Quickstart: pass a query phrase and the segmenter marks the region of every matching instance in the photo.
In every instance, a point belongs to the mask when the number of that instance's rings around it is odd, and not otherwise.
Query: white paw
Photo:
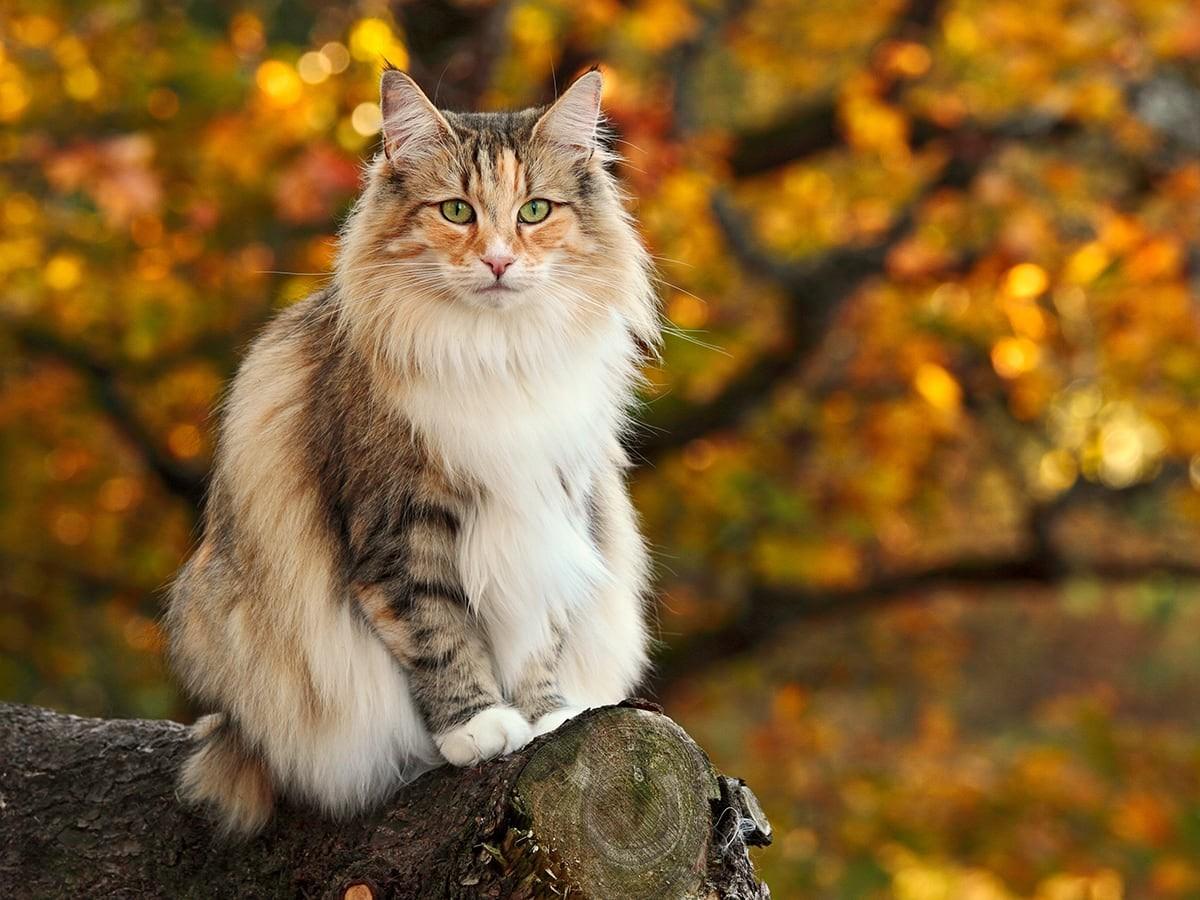
[[[532,728],[532,736],[536,737],[556,730],[560,725],[584,711],[584,707],[564,707],[547,713],[537,719]]]
[[[495,706],[479,712],[465,723],[438,736],[435,740],[442,755],[452,765],[465,767],[521,748],[532,738],[530,725],[521,713],[511,707]]]

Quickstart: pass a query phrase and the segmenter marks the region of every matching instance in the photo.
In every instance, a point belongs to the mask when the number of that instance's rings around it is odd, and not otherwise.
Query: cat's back
[[[301,438],[308,430],[319,371],[331,363],[336,327],[329,294],[321,291],[279,313],[250,345],[222,407],[212,478],[206,502],[203,540],[178,576],[171,592],[171,618],[181,627],[186,609],[202,617],[232,614],[236,608],[268,608],[287,595],[298,578],[308,577],[313,584],[326,584],[333,547],[318,526],[319,508],[311,486],[310,467]]]
[[[177,619],[185,607],[208,607],[214,603],[225,605],[254,593],[254,571],[264,559],[262,540],[274,532],[282,542],[287,533],[255,510],[271,508],[281,514],[290,485],[300,478],[294,451],[294,431],[302,417],[314,367],[322,364],[320,335],[334,326],[328,319],[329,297],[321,291],[280,312],[262,330],[249,347],[220,409],[219,433],[211,481],[205,503],[203,539],[172,584],[169,618]]]
[[[173,584],[167,620],[175,669],[183,674],[194,694],[216,698],[237,695],[236,685],[252,658],[285,660],[303,646],[304,635],[337,633],[342,627],[337,599],[342,593],[336,536],[330,531],[323,498],[314,475],[313,434],[326,434],[325,442],[341,440],[341,433],[326,421],[336,385],[346,382],[332,294],[322,291],[282,311],[267,324],[248,349],[222,407],[213,474],[206,503],[203,539]]]
[[[239,368],[223,408],[222,437],[243,424],[271,425],[271,420],[283,405],[293,405],[302,399],[308,386],[307,382],[314,369],[327,364],[335,344],[336,324],[334,305],[330,291],[321,291],[282,311],[269,322],[251,344]]]
[[[323,369],[329,368],[337,353],[336,324],[331,294],[320,291],[277,315],[254,340],[242,362],[223,405],[215,464],[215,479],[218,486],[224,485],[235,503],[242,492],[271,485],[301,463],[296,435],[300,433]]]

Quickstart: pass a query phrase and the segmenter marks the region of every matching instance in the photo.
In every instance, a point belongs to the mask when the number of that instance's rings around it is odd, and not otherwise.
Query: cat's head
[[[549,108],[497,113],[458,113],[438,110],[408,75],[389,68],[381,78],[382,150],[368,168],[367,186],[344,231],[337,273],[344,323],[396,363],[435,371],[452,366],[495,370],[538,364],[568,347],[573,339],[619,325],[637,344],[655,343],[657,322],[647,256],[623,205],[621,193],[607,166],[612,159],[604,143],[600,102],[602,79],[598,70],[583,75]]]

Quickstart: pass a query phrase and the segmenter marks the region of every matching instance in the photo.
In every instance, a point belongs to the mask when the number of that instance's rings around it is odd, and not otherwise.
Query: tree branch
[[[729,195],[719,191],[713,196],[713,216],[734,258],[750,277],[763,276],[785,292],[785,340],[766,350],[714,397],[702,402],[678,405],[654,421],[654,430],[630,437],[630,451],[651,462],[707,434],[732,427],[771,396],[771,389],[804,368],[819,348],[835,318],[837,310],[869,279],[884,273],[889,253],[910,235],[923,202],[941,190],[965,190],[994,154],[1010,141],[1060,139],[1079,133],[1081,126],[1074,120],[1030,114],[1007,119],[988,127],[963,126],[951,131],[933,127],[912,134],[913,149],[921,149],[939,138],[948,144],[949,157],[939,172],[898,215],[886,233],[872,245],[837,247],[814,259],[791,263],[776,259],[756,241],[750,225],[739,216]]]
[[[495,68],[507,44],[506,28],[511,5],[510,0],[494,0],[490,3],[458,3],[425,1],[420,3],[395,3],[395,17],[402,22],[411,57],[410,68],[413,74],[429,92],[439,106],[458,109],[477,109],[481,98],[491,84]]]
[[[1154,479],[1116,490],[1078,479],[1069,490],[1048,501],[1031,505],[1025,517],[1025,533],[1021,548],[1007,556],[969,557],[910,571],[884,573],[864,585],[830,590],[760,584],[752,586],[736,614],[717,628],[693,635],[672,646],[658,672],[660,693],[715,662],[732,659],[776,637],[781,630],[803,621],[872,609],[923,594],[951,588],[1012,589],[1030,585],[1056,586],[1078,578],[1091,578],[1114,584],[1136,582],[1156,574],[1200,581],[1200,561],[1169,557],[1149,561],[1099,558],[1086,560],[1070,557],[1054,544],[1053,532],[1056,522],[1073,507],[1099,499],[1129,501],[1187,478],[1186,466],[1169,465]]]
[[[671,128],[677,139],[682,141],[695,127],[693,112],[693,87],[699,65],[705,54],[724,29],[740,15],[749,4],[749,0],[729,0],[722,4],[717,4],[708,14],[703,16],[695,32],[686,40],[677,45],[672,52],[673,60],[667,69],[676,73],[672,102]]]
[[[205,479],[200,473],[175,461],[159,444],[134,407],[119,388],[116,370],[83,347],[68,342],[52,332],[22,323],[7,322],[9,331],[26,352],[55,360],[69,367],[83,379],[96,405],[142,461],[168,491],[188,503],[197,514],[201,507],[205,488]]]
[[[769,892],[756,880],[746,845],[769,843],[769,826],[740,782],[720,775],[684,731],[649,704],[634,702],[589,711],[511,755],[470,768],[441,767],[406,786],[380,808],[343,822],[285,805],[265,834],[247,843],[221,842],[201,812],[182,806],[174,791],[181,762],[194,745],[187,729],[173,722],[86,720],[29,707],[0,704],[0,880],[21,896],[124,897],[320,897],[361,900],[379,897],[464,898],[584,898],[694,896],[765,900]]]
[[[797,108],[783,118],[760,127],[743,131],[735,135],[728,161],[734,177],[747,177],[761,174],[793,161],[833,149],[845,142],[840,128],[836,96],[831,92]],[[868,59],[873,59],[881,48],[895,41],[911,41],[927,43],[932,32],[938,26],[944,6],[940,0],[913,0],[895,19],[884,34],[872,44],[866,55]],[[905,81],[876,71],[877,77],[887,79],[882,98],[886,101],[896,100]]]
[[[784,323],[785,339],[767,349],[714,397],[702,402],[667,405],[651,427],[628,437],[628,448],[636,457],[652,462],[702,436],[734,425],[771,395],[771,389],[803,368],[819,347],[844,302],[870,278],[884,273],[888,253],[910,234],[917,212],[926,197],[943,188],[966,188],[992,152],[1008,137],[1042,135],[1050,130],[1039,117],[1029,117],[1018,122],[1003,123],[990,133],[971,127],[948,130],[931,124],[913,130],[912,145],[917,150],[940,138],[952,142],[950,156],[939,174],[900,214],[884,236],[872,245],[834,248],[818,258],[797,263],[782,263],[760,246],[726,194],[718,192],[711,201],[714,218],[733,255],[747,273],[772,281],[785,292]],[[690,107],[698,65],[708,47],[745,6],[745,1],[728,3],[703,20],[695,35],[676,49],[677,80],[674,101],[674,131],[681,141],[695,127]],[[913,0],[874,46],[879,47],[895,39],[920,39],[936,25],[942,7],[938,0]],[[823,112],[805,109],[798,133],[833,140],[835,115],[832,107]],[[765,146],[777,141],[777,136],[759,135],[753,143]]]
[[[1108,561],[1082,563],[1066,559],[1055,553],[1047,555],[1035,547],[1009,557],[966,559],[915,571],[891,574],[863,586],[825,591],[764,585],[752,586],[739,613],[716,629],[696,634],[671,646],[656,672],[657,693],[662,696],[677,685],[720,662],[733,659],[769,642],[783,631],[802,622],[866,611],[945,589],[972,588],[1015,593],[1023,586],[1059,586],[1073,579],[1092,578],[1111,584],[1137,582],[1158,574],[1188,580],[1200,580],[1200,563],[1173,559],[1150,562]]]
[[[749,276],[762,275],[784,291],[784,340],[762,351],[758,358],[711,399],[683,405],[653,422],[656,430],[632,437],[630,450],[651,462],[706,434],[732,427],[771,396],[771,389],[804,367],[818,350],[842,305],[869,279],[884,273],[888,254],[910,234],[919,209],[928,197],[942,189],[966,187],[988,155],[969,145],[945,165],[939,175],[910,202],[880,239],[869,245],[837,247],[816,258],[796,263],[780,262],[760,246],[726,194],[719,192],[713,197],[712,212],[734,258]]]

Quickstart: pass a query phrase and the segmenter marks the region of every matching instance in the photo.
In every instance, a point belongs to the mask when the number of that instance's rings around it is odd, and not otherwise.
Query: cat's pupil
[[[540,198],[536,198],[525,203],[518,212],[518,221],[528,224],[532,224],[537,223],[545,219],[549,214],[551,205],[549,201]]]
[[[474,212],[470,205],[461,199],[454,199],[445,201],[441,205],[441,211],[443,216],[448,220],[456,224],[465,224],[471,222],[474,218]]]

